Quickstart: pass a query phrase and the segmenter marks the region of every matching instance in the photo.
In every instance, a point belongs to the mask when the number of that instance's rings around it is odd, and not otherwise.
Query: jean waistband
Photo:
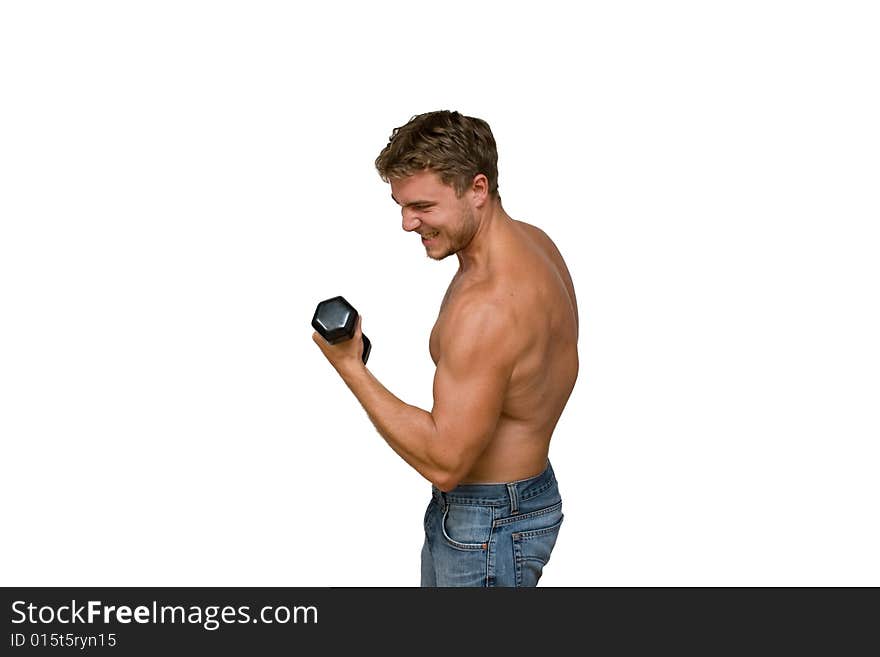
[[[545,470],[536,476],[521,480],[503,483],[489,483],[461,484],[452,490],[445,493],[439,490],[436,486],[432,486],[432,496],[443,505],[447,503],[502,506],[510,504],[513,511],[517,509],[522,501],[540,494],[552,487],[556,482],[552,466],[548,460]]]

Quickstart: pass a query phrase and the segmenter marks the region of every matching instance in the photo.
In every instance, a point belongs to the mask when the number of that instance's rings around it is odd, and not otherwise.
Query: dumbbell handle
[[[371,343],[369,339],[368,339],[366,335],[362,334],[363,347],[363,351],[362,358],[364,364],[366,365],[371,349]]]

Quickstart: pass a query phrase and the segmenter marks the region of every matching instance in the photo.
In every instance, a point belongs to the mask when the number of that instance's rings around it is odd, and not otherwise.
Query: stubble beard
[[[462,213],[461,217],[462,219],[457,229],[453,232],[449,233],[449,244],[441,255],[432,255],[429,249],[426,255],[431,259],[439,261],[460,251],[468,245],[476,232],[476,222],[474,214],[470,208],[466,208]],[[437,237],[444,237],[443,232]]]

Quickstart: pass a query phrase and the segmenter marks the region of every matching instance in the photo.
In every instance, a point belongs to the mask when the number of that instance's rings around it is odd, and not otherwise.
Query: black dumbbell
[[[354,307],[340,295],[320,302],[317,306],[311,325],[326,341],[332,345],[351,339],[354,335],[358,314]],[[362,334],[363,344],[362,361],[366,364],[371,348],[371,344],[368,338]]]

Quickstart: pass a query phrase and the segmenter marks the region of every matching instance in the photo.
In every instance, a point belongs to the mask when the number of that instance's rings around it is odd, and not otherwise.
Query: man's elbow
[[[442,492],[449,492],[458,486],[465,477],[468,469],[462,462],[448,462],[437,468],[431,482]]]
[[[481,450],[475,450],[467,442],[447,434],[436,438],[433,449],[430,454],[433,467],[432,476],[428,477],[437,488],[444,492],[448,492],[455,488],[466,479],[474,464]]]
[[[437,475],[432,483],[442,492],[447,493],[451,491],[457,487],[460,481],[460,478],[445,474]]]

